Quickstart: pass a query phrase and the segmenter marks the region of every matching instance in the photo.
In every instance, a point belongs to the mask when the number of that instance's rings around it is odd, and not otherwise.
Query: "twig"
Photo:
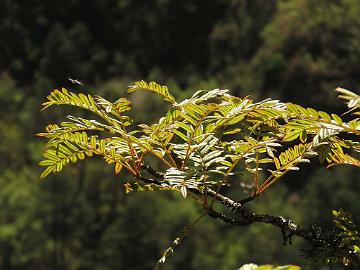
[[[199,221],[205,216],[206,216],[207,212],[205,212],[199,216],[196,220],[189,225],[184,228],[183,231],[180,236],[175,239],[169,248],[168,248],[164,251],[163,255],[158,261],[154,269],[154,270],[158,270],[162,269],[166,261],[166,259],[170,258],[174,251],[175,247],[177,247],[181,242],[184,238]]]
[[[321,227],[314,225],[306,229],[302,228],[289,219],[287,219],[281,216],[276,216],[265,214],[259,214],[251,212],[243,207],[243,205],[255,199],[258,196],[250,196],[239,201],[236,201],[209,188],[205,188],[203,192],[196,188],[188,188],[188,191],[195,195],[205,196],[206,195],[212,197],[230,209],[234,213],[235,217],[230,217],[216,211],[211,207],[207,208],[205,213],[196,220],[193,224],[197,223],[204,215],[208,215],[213,218],[222,220],[224,222],[232,225],[243,226],[248,226],[254,223],[267,223],[279,228],[282,234],[284,245],[288,243],[291,244],[291,236],[297,236],[307,241],[314,247],[330,248],[333,250],[340,252],[344,252],[344,247],[337,244],[338,240],[336,234],[327,234],[321,231]],[[141,168],[145,170],[158,179],[154,179],[143,177],[138,178],[146,183],[150,183],[158,185],[166,185],[170,186],[169,182],[164,180],[164,174],[159,172],[158,172],[149,166],[141,166]],[[156,269],[161,269],[164,261],[173,253],[173,249],[180,243],[181,238],[187,234],[189,227],[186,227],[183,233],[180,237],[176,238],[172,245],[165,251],[163,257],[158,262]],[[351,250],[345,250],[345,252],[351,252]]]

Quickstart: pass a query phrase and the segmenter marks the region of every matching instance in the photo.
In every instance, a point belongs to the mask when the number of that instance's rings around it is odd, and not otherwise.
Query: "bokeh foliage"
[[[50,115],[38,113],[41,103],[50,90],[61,84],[77,91],[94,93],[111,98],[124,95],[125,90],[133,81],[144,78],[161,82],[175,90],[174,95],[181,99],[190,95],[189,89],[229,88],[239,97],[249,95],[256,100],[271,96],[332,112],[340,111],[332,90],[339,86],[357,91],[359,84],[358,64],[360,59],[359,28],[360,8],[357,0],[307,1],[256,1],[252,0],[210,1],[139,1],[115,0],[93,1],[72,0],[48,2],[43,0],[27,1],[2,0],[0,4],[0,132],[2,141],[0,145],[0,208],[0,269],[144,269],[152,267],[162,250],[184,226],[197,217],[199,210],[189,202],[185,204],[181,197],[169,194],[158,196],[139,194],[129,197],[121,191],[120,180],[124,175],[115,176],[99,161],[66,170],[64,175],[43,182],[38,179],[40,171],[36,165],[40,158],[42,143],[32,136],[41,130],[41,123],[55,121],[60,113],[57,109]],[[296,248],[282,247],[281,236],[271,228],[257,225],[247,229],[230,227],[207,219],[195,228],[191,236],[169,264],[167,269],[235,269],[247,262],[282,265],[292,263],[301,264],[303,260]],[[331,210],[343,207],[352,212],[355,219],[360,215],[360,206],[356,203],[359,187],[359,174],[350,168],[317,169],[313,167],[310,173],[289,174],[283,187],[275,187],[276,196],[267,195],[253,207],[264,212],[292,217],[295,221],[304,224],[328,217]],[[132,101],[144,110],[133,119],[149,120],[159,116],[160,100],[134,94]],[[79,79],[85,86],[73,85],[68,81],[68,77]],[[137,217],[131,217],[130,213],[137,213]],[[298,240],[292,245],[301,245]]]

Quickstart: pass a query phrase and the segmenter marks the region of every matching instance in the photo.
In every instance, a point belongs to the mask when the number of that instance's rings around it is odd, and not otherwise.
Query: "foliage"
[[[345,123],[338,115],[303,107],[299,105],[268,99],[256,103],[248,98],[242,99],[229,95],[227,90],[198,91],[191,98],[177,103],[166,87],[158,85],[154,82],[148,84],[142,81],[135,83],[135,87],[130,88],[131,92],[137,89],[147,89],[163,96],[172,106],[165,116],[153,125],[139,124],[138,128],[131,126],[132,120],[125,113],[130,110],[130,101],[123,97],[112,103],[101,97],[74,93],[65,89],[53,91],[48,97],[48,101],[44,103],[44,109],[54,105],[71,105],[90,110],[101,118],[104,122],[71,116],[66,117],[70,121],[47,125],[46,132],[37,134],[49,139],[44,154],[45,159],[39,164],[46,167],[41,177],[45,177],[50,173],[60,172],[69,162],[75,163],[87,156],[100,155],[110,164],[115,163],[115,173],[119,173],[123,167],[141,181],[141,168],[144,164],[145,156],[151,154],[166,166],[164,177],[170,187],[181,189],[185,198],[187,188],[200,190],[208,187],[228,185],[228,177],[245,170],[252,175],[254,187],[252,196],[258,196],[290,170],[299,170],[300,163],[309,163],[314,156],[319,156],[320,162],[333,166],[340,164],[360,165],[360,161],[345,152],[349,150],[359,151],[359,144],[356,140],[342,139],[341,134],[350,134],[359,135],[360,121],[356,118]],[[348,105],[357,115],[359,106],[357,95],[345,89],[338,89],[341,98],[349,100]],[[96,131],[104,131],[113,136],[100,138]],[[267,177],[261,184],[259,177],[260,172]]]
[[[346,88],[355,89],[359,84],[359,79],[352,75],[359,62],[360,54],[358,39],[360,33],[354,25],[358,24],[360,9],[357,0],[326,1],[295,0],[291,1],[278,1],[277,9],[270,23],[263,28],[261,34],[263,44],[252,59],[253,72],[257,74],[251,87],[261,89],[265,93],[278,95],[288,100],[295,101],[301,100],[301,105],[315,106],[318,102],[322,103],[323,109],[330,106],[333,95],[328,90],[334,88],[338,85],[342,85]]]
[[[345,255],[344,257],[340,258],[333,258],[333,259],[343,263],[346,265],[350,265],[355,263],[351,257],[360,257],[360,239],[358,230],[360,229],[355,225],[350,212],[345,212],[342,208],[338,211],[334,210],[332,214],[333,216],[333,221],[338,229],[339,229],[338,236],[341,240],[341,245],[346,246],[349,250],[349,255]]]
[[[176,100],[182,100],[192,94],[193,89],[231,88],[236,96],[251,95],[252,99],[260,100],[267,96],[336,113],[348,121],[348,115],[342,116],[341,104],[335,102],[335,92],[329,90],[341,85],[349,89],[359,89],[359,5],[357,0],[326,1],[296,0],[261,1],[257,0],[174,1],[162,0],[149,1],[107,0],[81,1],[76,0],[56,1],[49,5],[47,1],[0,1],[0,131],[2,141],[0,147],[0,198],[1,212],[0,269],[55,269],[150,269],[156,257],[161,256],[163,249],[182,228],[194,220],[201,211],[189,200],[182,200],[181,193],[164,191],[159,197],[155,192],[127,195],[121,192],[121,184],[129,180],[129,187],[138,184],[125,176],[125,170],[114,176],[109,166],[103,166],[101,159],[93,158],[71,167],[52,177],[52,181],[38,181],[39,169],[35,164],[40,160],[42,143],[32,137],[47,122],[57,122],[72,109],[60,107],[49,113],[38,114],[39,104],[54,86],[63,85],[73,91],[95,93],[111,100],[123,95],[127,85],[140,78],[162,82],[168,86]],[[166,265],[166,269],[234,269],[248,261],[264,264],[284,265],[288,263],[303,264],[300,251],[301,239],[294,239],[291,249],[282,245],[280,233],[276,234],[271,226],[260,224],[244,227],[234,227],[208,218],[205,222],[200,222],[193,230],[192,234]],[[337,166],[330,170],[316,169],[318,163],[314,160],[308,169],[286,173],[282,182],[249,206],[254,210],[283,216],[305,225],[328,219],[328,213],[341,207],[351,211],[355,219],[360,215],[358,200],[359,181],[357,167]],[[143,122],[150,123],[162,115],[167,106],[161,106],[163,100],[140,91],[129,98],[136,110],[128,112],[135,124]],[[237,199],[244,196],[243,188],[251,189],[252,179],[244,180],[249,174],[230,177],[233,189],[224,188],[223,192]],[[144,188],[159,189],[157,185],[139,183]],[[79,112],[78,117],[89,118],[90,112]],[[80,80],[83,85],[73,84],[68,77]],[[240,188],[238,179],[246,182]],[[331,269],[323,265],[322,270]]]
[[[332,215],[334,225],[327,228],[329,237],[332,238],[333,244],[320,248],[315,247],[310,251],[308,255],[311,261],[317,264],[321,263],[336,264],[341,264],[350,269],[354,269],[358,268],[360,261],[360,250],[359,246],[360,242],[359,231],[358,225],[355,224],[350,213],[340,209],[339,211],[333,210]]]
[[[238,202],[239,206],[260,196],[268,189],[290,171],[298,171],[302,163],[310,163],[312,158],[319,156],[319,161],[329,167],[344,164],[360,167],[360,161],[350,151],[360,152],[358,140],[360,121],[357,117],[346,121],[336,114],[331,114],[291,103],[283,103],[277,100],[266,99],[257,103],[247,97],[241,98],[230,95],[227,90],[198,91],[190,98],[177,102],[166,87],[153,82],[148,83],[141,81],[130,87],[129,92],[137,90],[146,90],[159,95],[171,105],[167,113],[152,125],[142,124],[135,126],[128,114],[131,102],[123,97],[114,102],[110,102],[99,96],[76,94],[65,89],[53,91],[47,98],[47,102],[43,103],[44,109],[56,105],[71,105],[91,111],[101,119],[99,120],[68,116],[68,121],[57,124],[47,125],[46,132],[37,134],[48,139],[44,154],[44,160],[39,163],[45,167],[41,177],[60,172],[64,166],[94,155],[103,157],[108,164],[113,164],[116,175],[124,168],[133,178],[132,184],[124,182],[127,191],[178,190],[185,199],[189,193],[196,199],[210,216],[220,217],[213,209],[214,200],[218,200],[227,206],[236,207],[231,199],[224,199],[219,192],[223,186],[234,186],[230,176],[238,174],[249,175],[252,182],[248,197]],[[359,115],[359,96],[348,90],[338,88],[339,97],[345,100],[353,115]],[[147,165],[150,157],[162,163],[156,170]],[[278,224],[282,223],[281,219],[274,219],[268,223]],[[148,178],[149,174],[157,179]],[[165,262],[166,254],[161,261]]]

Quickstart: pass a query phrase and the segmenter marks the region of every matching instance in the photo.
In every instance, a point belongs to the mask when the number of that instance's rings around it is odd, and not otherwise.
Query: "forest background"
[[[40,169],[37,165],[41,158],[44,141],[33,136],[45,125],[65,114],[56,109],[46,113],[38,112],[49,91],[63,86],[72,90],[101,95],[110,100],[126,95],[127,87],[137,80],[154,80],[169,87],[179,100],[188,97],[197,90],[219,88],[232,90],[232,94],[242,97],[249,95],[256,100],[271,97],[330,112],[344,112],[344,106],[336,100],[335,87],[340,86],[358,93],[360,82],[360,4],[358,0],[219,0],[205,1],[137,0],[64,0],[50,1],[0,0],[0,269],[74,270],[151,269],[164,250],[187,224],[191,223],[202,212],[197,206],[177,193],[141,193],[125,194],[123,190],[124,175],[114,175],[113,169],[100,160],[92,160],[66,169],[63,173],[44,180],[39,179]],[[304,264],[300,239],[294,239],[292,246],[283,246],[281,233],[272,227],[261,224],[245,228],[233,227],[207,217],[197,225],[167,265],[165,269],[235,269],[247,262],[279,264]],[[342,207],[360,217],[359,191],[360,186],[359,172],[353,168],[318,169],[316,163],[306,170],[292,173],[254,204],[257,211],[292,218],[296,223],[305,225],[329,219],[331,210]],[[138,112],[135,118],[140,122],[150,122],[163,113],[161,100],[142,93],[130,97]],[[80,80],[84,85],[73,84],[68,78]]]

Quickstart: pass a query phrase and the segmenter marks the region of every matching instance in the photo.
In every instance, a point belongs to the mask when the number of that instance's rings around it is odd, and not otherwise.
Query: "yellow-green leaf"
[[[122,168],[122,164],[118,162],[116,162],[115,165],[115,174],[119,174]]]
[[[53,167],[48,167],[41,173],[40,178],[44,178],[52,172],[53,172]]]

